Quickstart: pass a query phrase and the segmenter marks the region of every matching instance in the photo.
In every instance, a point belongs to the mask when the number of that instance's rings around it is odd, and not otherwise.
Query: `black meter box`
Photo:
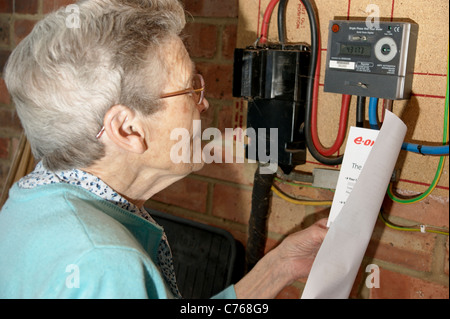
[[[278,156],[277,163],[287,173],[297,165],[304,164],[306,160],[306,146],[300,132],[300,128],[304,121],[304,108],[311,51],[309,46],[301,44],[286,45],[272,44],[259,47],[250,46],[244,49],[236,49],[234,57],[233,96],[248,100],[247,129],[253,129],[259,134],[256,140],[250,139],[247,149],[247,157],[254,160],[261,161],[259,154],[264,153],[277,143]],[[277,129],[277,141],[267,135],[260,135],[260,128],[268,132],[273,128]],[[249,148],[259,150],[256,152],[249,152]]]
[[[381,21],[374,23],[363,21],[339,20],[332,20],[329,24],[329,33],[324,91],[328,92],[396,100],[409,98],[411,92],[418,31],[418,25],[410,22],[391,22]]]
[[[295,45],[283,45],[271,44],[270,46],[260,47],[248,47],[244,49],[236,49],[235,54],[233,84],[233,97],[242,97],[250,100],[261,99],[277,99],[291,101],[299,101],[303,98],[302,93],[304,78],[308,71],[308,66],[310,54],[310,47],[301,44]]]

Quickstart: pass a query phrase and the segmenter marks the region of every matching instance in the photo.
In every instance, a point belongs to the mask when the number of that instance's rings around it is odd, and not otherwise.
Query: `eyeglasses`
[[[194,99],[194,100],[198,105],[202,104],[202,103],[204,99],[205,83],[203,77],[199,74],[195,74],[193,77],[192,84],[192,88],[187,89],[171,93],[167,93],[162,95],[161,98],[165,98],[183,95],[186,94],[191,94]]]
[[[204,101],[205,83],[203,78],[201,74],[196,74],[193,76],[192,83],[192,88],[187,89],[171,93],[167,93],[162,95],[160,98],[162,99],[177,96],[188,94],[191,94],[194,100],[197,105],[201,105]],[[103,134],[105,130],[105,126],[100,131],[96,136],[98,140]],[[207,107],[203,109],[206,110]]]

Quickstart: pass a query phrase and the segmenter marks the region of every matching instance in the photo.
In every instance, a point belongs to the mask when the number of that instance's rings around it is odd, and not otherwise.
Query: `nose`
[[[203,103],[197,104],[197,107],[200,113],[203,113],[207,111],[209,107],[209,103],[207,99],[205,97],[202,102]]]

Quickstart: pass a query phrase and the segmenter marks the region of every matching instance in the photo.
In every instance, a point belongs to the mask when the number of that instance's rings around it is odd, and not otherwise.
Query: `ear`
[[[147,147],[145,139],[145,132],[142,121],[136,113],[128,107],[121,105],[115,105],[109,109],[105,115],[104,120],[104,124],[105,132],[111,141],[115,143],[119,147],[130,152],[141,154],[147,150]]]

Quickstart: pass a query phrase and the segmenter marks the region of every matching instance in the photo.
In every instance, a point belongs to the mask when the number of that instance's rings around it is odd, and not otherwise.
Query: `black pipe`
[[[248,273],[264,255],[267,236],[267,224],[269,213],[271,194],[271,189],[275,175],[275,173],[271,174],[260,174],[261,164],[259,164],[254,176],[254,184],[252,194],[251,212],[248,229],[248,238],[246,252],[246,269]]]
[[[260,171],[264,164],[259,163],[259,164],[254,176],[254,183],[252,195],[251,211],[248,228],[248,238],[246,252],[246,272],[250,271],[264,255],[267,237],[267,223],[269,216],[271,195],[272,193],[271,189],[275,175],[275,173],[269,174],[261,174]],[[278,14],[278,31],[279,41],[283,46],[286,42],[286,26],[285,21],[287,0],[280,0]]]

